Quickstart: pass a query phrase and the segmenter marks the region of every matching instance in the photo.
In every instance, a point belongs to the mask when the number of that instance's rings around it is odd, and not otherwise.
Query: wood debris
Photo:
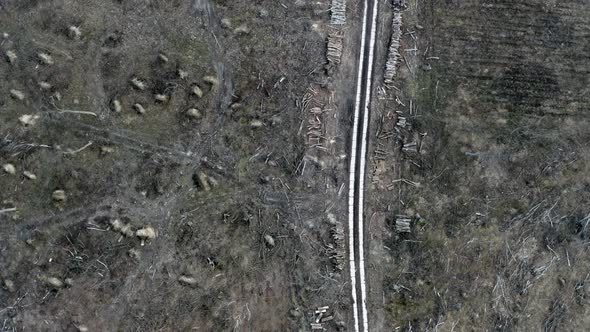
[[[342,25],[346,23],[346,0],[332,0],[330,11],[331,11],[331,24],[338,25]]]
[[[84,325],[78,325],[77,328],[79,332],[88,332],[90,331],[89,328]]]
[[[55,277],[48,277],[46,281],[47,285],[48,285],[55,289],[63,288],[64,287],[64,283],[59,279]]]
[[[396,230],[398,233],[410,233],[411,231],[410,224],[411,222],[411,218],[407,216],[401,215],[397,215],[399,216],[396,216],[395,224]]]
[[[38,84],[40,89],[43,90],[50,90],[52,87],[53,86],[49,83],[45,81],[40,81]]]
[[[218,180],[217,180],[213,177],[212,176],[208,176],[208,180],[211,186],[214,187],[218,187],[219,183]]]
[[[25,126],[34,125],[39,118],[39,115],[26,114],[19,117],[19,122]]]
[[[204,94],[202,90],[198,85],[194,85],[192,88],[192,94],[198,97],[198,98],[202,98]]]
[[[402,116],[398,116],[396,124],[397,127],[404,128],[406,127],[408,123],[407,122],[407,118]]]
[[[194,119],[198,119],[202,117],[202,115],[200,111],[198,109],[194,108],[190,108],[184,113],[189,117]]]
[[[417,151],[417,143],[415,142],[411,142],[409,143],[405,143],[402,148],[402,151],[406,153],[416,153]]]
[[[141,252],[135,248],[130,248],[127,253],[129,257],[130,257],[135,260],[139,261],[141,258]]]
[[[343,224],[339,221],[336,218],[333,214],[329,213],[327,217],[329,223],[333,225],[331,229],[331,235],[334,242],[327,245],[329,254],[336,268],[341,271],[343,270],[346,264],[346,260],[347,254],[345,232]]]
[[[7,163],[8,164],[4,164],[2,167],[4,171],[5,172],[11,175],[14,175],[16,172],[16,168],[13,164]]]
[[[53,94],[52,94],[50,98],[53,99],[58,100],[56,101],[61,101],[62,97],[59,91],[57,91]]]
[[[62,202],[66,200],[66,194],[64,190],[55,190],[52,194],[52,199],[55,201]]]
[[[336,65],[340,64],[342,54],[343,44],[343,40],[344,34],[339,31],[333,31],[329,33],[327,40],[327,59],[328,63]]]
[[[135,103],[133,106],[133,107],[136,111],[138,113],[142,115],[146,113],[146,109],[140,104],[139,103]]]
[[[333,315],[329,314],[328,315],[329,306],[321,306],[323,307],[318,307],[314,312],[314,322],[311,323],[311,330],[325,330],[325,329],[322,325],[322,323],[328,322],[333,320]]]
[[[323,313],[327,312],[327,311],[329,308],[329,306],[320,306],[322,307],[318,307],[315,312],[317,314]]]
[[[217,85],[219,84],[219,80],[216,77],[212,76],[205,76],[204,78],[203,76],[203,81],[209,84],[213,85]]]
[[[408,7],[407,2],[407,0],[393,0],[392,3],[393,7],[400,10],[405,9]]]
[[[397,70],[397,66],[401,56],[399,52],[400,45],[400,41],[402,34],[401,25],[402,27],[402,19],[400,11],[396,11],[393,16],[392,23],[392,33],[389,46],[388,57],[385,67],[384,80],[385,85],[390,85],[393,83]]]
[[[122,222],[118,219],[114,219],[116,220],[111,221],[111,225],[114,231],[120,232],[123,235],[128,237],[132,237],[135,233],[132,229],[130,224],[126,224]]]
[[[141,90],[145,90],[147,87],[146,83],[140,79],[136,77],[134,77],[130,82],[136,89]]]
[[[168,63],[169,61],[169,59],[165,54],[161,53],[158,56],[158,60],[162,62],[163,63]]]
[[[268,247],[273,247],[275,246],[275,242],[274,238],[270,235],[266,234],[264,237],[265,242]]]
[[[120,113],[122,110],[122,105],[120,101],[116,99],[114,99],[111,104],[113,112]]]
[[[29,171],[25,171],[27,170],[23,171],[23,174],[27,179],[32,180],[36,180],[37,178],[37,176],[33,173]]]
[[[263,8],[261,8],[258,13],[258,16],[262,18],[265,18],[269,16],[269,11],[267,9]]]
[[[250,127],[253,128],[259,128],[264,126],[264,124],[261,120],[255,119],[250,122]]]
[[[142,228],[136,231],[136,236],[142,239],[152,239],[156,237],[156,233],[154,229],[150,226],[144,228]]]
[[[47,53],[42,53],[44,52],[36,54],[41,62],[42,63],[46,65],[53,65],[54,63],[52,56]]]
[[[17,208],[15,207],[9,207],[11,208],[6,208],[0,209],[0,214],[2,214],[10,212],[16,212],[17,210]]]
[[[73,155],[78,153],[86,149],[92,145],[93,143],[94,142],[90,141],[88,143],[83,146],[79,148],[74,150],[69,148],[65,151],[63,152],[64,154]]]
[[[157,102],[164,103],[169,101],[169,96],[164,94],[156,94],[154,97]]]
[[[208,176],[203,172],[202,171],[197,173],[197,180],[200,187],[205,191],[210,191],[211,188],[208,180]]]
[[[82,34],[80,28],[75,26],[70,26],[68,29],[68,34],[69,38],[76,40],[78,40],[80,39]]]
[[[420,187],[421,184],[419,182],[415,182],[410,180],[405,179],[401,178],[403,179],[399,179],[392,181],[392,185],[391,183],[387,188],[391,191],[394,187],[395,189],[395,183],[396,183],[400,182],[417,188]]]
[[[183,275],[179,277],[178,280],[181,284],[184,284],[190,286],[195,286],[197,283],[197,279],[193,277],[185,276],[187,275]]]
[[[9,292],[14,292],[16,289],[15,285],[13,281],[9,279],[5,279],[4,282],[4,288]]]
[[[17,56],[15,52],[11,50],[7,50],[5,53],[6,58],[9,63],[14,64],[16,62],[17,58]]]
[[[220,22],[222,27],[225,29],[230,29],[232,25],[230,20],[227,18],[222,18]]]
[[[323,111],[320,107],[314,107],[309,110],[311,116],[308,120],[307,133],[307,137],[309,145],[314,146],[322,146],[323,130],[322,122],[320,118]]]
[[[155,238],[157,235],[153,227],[149,226],[147,226],[136,231],[136,236],[141,239],[141,246],[143,246],[144,245],[146,240],[150,240]]]
[[[283,121],[281,117],[277,115],[273,115],[270,120],[272,126],[275,126],[281,124]]]
[[[14,89],[11,89],[10,92],[11,97],[20,101],[22,101],[25,99],[25,95],[22,91]]]
[[[242,25],[234,29],[234,33],[239,35],[243,35],[248,34],[251,32],[250,28],[244,25]]]
[[[307,112],[311,103],[316,95],[317,95],[317,91],[312,88],[308,88],[308,92],[305,93],[301,99],[301,109],[303,112]]]
[[[324,330],[324,329],[321,324],[317,323],[311,323],[311,330]]]
[[[188,78],[189,75],[187,71],[180,69],[178,69],[177,72],[178,76],[180,79],[184,79]]]
[[[100,149],[101,155],[104,155],[112,153],[115,151],[114,147],[110,146],[101,146]]]

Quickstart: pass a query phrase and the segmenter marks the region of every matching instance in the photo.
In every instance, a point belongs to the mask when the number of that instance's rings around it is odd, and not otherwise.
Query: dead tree
[[[386,85],[392,84],[397,71],[397,65],[401,56],[399,52],[400,45],[400,41],[402,34],[401,26],[402,24],[401,12],[395,11],[392,21],[392,33],[388,53],[388,58],[385,66],[384,81]]]

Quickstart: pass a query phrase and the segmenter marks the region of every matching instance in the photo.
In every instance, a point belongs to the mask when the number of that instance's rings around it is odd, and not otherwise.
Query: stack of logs
[[[346,0],[332,0],[331,11],[331,24],[336,25],[342,25],[346,23]]]
[[[401,13],[397,11],[394,14],[392,21],[392,33],[389,48],[388,58],[385,66],[384,81],[385,85],[390,85],[392,84],[397,71],[397,65],[401,56],[399,52],[400,45],[400,41],[402,34],[401,28],[402,22]]]
[[[340,64],[342,54],[343,42],[343,33],[337,30],[334,30],[329,33],[328,37],[327,48],[327,58],[328,64],[332,65],[336,65]]]

